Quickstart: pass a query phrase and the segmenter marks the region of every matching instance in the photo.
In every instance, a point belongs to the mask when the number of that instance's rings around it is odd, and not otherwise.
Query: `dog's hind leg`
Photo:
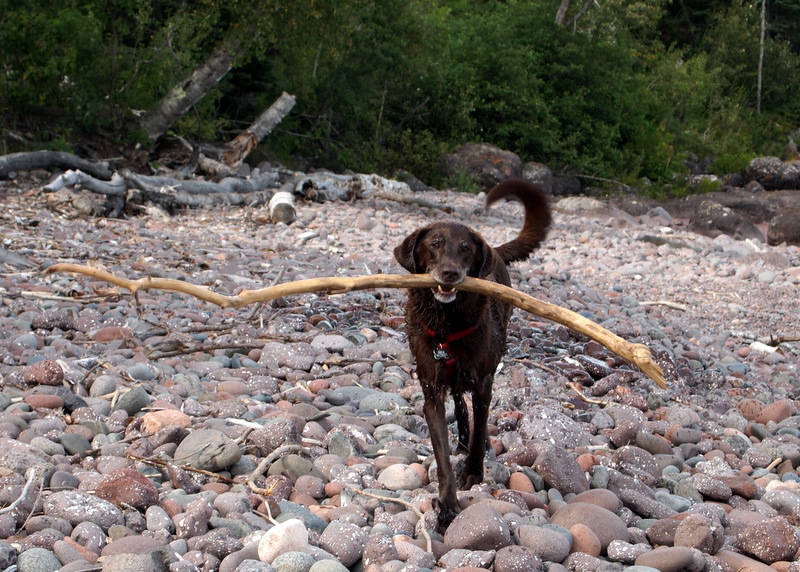
[[[469,451],[470,433],[469,415],[467,406],[463,392],[454,392],[453,394],[455,417],[457,425],[458,440],[456,452],[462,452],[466,453]]]

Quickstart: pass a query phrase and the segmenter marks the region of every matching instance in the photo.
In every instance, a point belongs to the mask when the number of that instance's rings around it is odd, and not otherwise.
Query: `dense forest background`
[[[402,167],[431,184],[446,184],[437,168],[440,157],[464,142],[487,142],[518,153],[526,161],[541,161],[558,173],[578,173],[600,179],[669,181],[684,171],[686,156],[711,157],[710,173],[740,172],[755,155],[782,155],[790,133],[800,127],[800,0],[731,1],[713,0],[604,0],[596,2],[545,0],[0,0],[0,154],[35,148],[77,150],[99,137],[128,149],[144,137],[136,119],[221,45],[238,54],[231,70],[174,128],[179,135],[196,140],[230,140],[284,91],[297,96],[296,107],[261,145],[261,153],[295,167],[322,167],[391,174]],[[762,86],[758,81],[763,6],[766,10]]]

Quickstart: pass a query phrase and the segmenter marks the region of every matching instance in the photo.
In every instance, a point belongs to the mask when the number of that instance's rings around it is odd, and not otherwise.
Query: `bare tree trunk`
[[[582,7],[575,16],[568,20],[567,17],[574,1],[570,0],[561,0],[556,17],[556,24],[559,26],[573,25],[584,15],[585,15],[595,0],[586,0]]]
[[[160,137],[227,74],[232,67],[235,60],[241,53],[243,46],[243,42],[237,41],[227,41],[215,49],[203,63],[181,82],[173,87],[160,101],[143,116],[141,124],[152,144]]]
[[[756,110],[759,115],[761,113],[762,93],[763,64],[765,48],[766,15],[766,0],[762,0],[761,20],[760,41],[760,46],[758,66],[757,87],[757,103]]]
[[[229,150],[224,153],[222,158],[224,163],[232,168],[237,168],[266,135],[270,133],[291,110],[296,102],[295,97],[285,92],[244,131],[228,144]]]
[[[557,13],[556,18],[556,24],[559,26],[563,26],[566,20],[567,13],[568,13],[572,3],[572,0],[561,0]]]

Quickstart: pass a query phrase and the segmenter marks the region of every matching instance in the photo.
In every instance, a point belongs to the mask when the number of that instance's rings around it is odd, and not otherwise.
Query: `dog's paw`
[[[473,485],[477,485],[483,483],[483,474],[469,474],[465,471],[462,475],[460,479],[460,490],[470,490]]]
[[[459,510],[447,504],[442,502],[438,499],[433,499],[433,507],[437,513],[437,532],[444,534],[449,526],[457,515]]]

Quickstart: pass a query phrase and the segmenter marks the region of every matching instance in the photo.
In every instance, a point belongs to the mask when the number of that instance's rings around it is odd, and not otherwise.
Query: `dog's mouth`
[[[439,284],[436,288],[433,289],[433,293],[436,300],[443,303],[449,303],[455,300],[457,292],[453,287]]]

